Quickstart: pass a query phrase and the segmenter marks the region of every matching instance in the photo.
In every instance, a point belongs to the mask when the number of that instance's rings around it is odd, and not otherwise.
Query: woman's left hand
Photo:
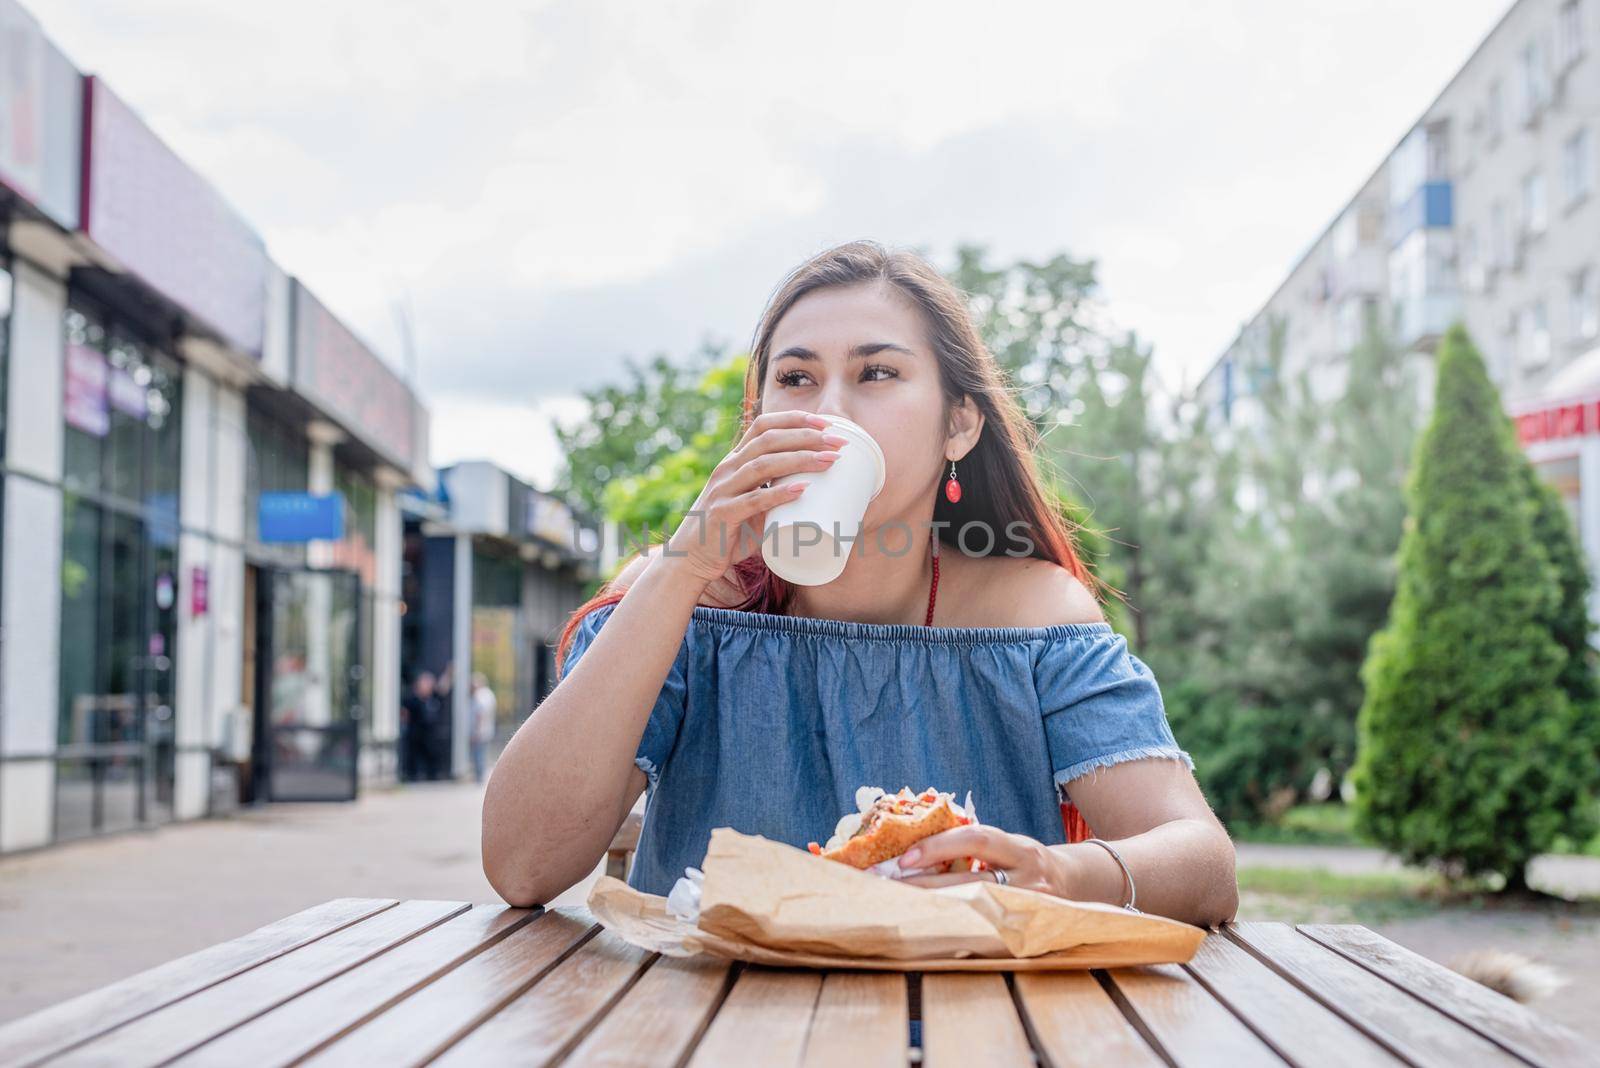
[[[967,857],[983,860],[992,869],[1003,869],[1007,874],[1007,884],[1070,898],[1073,882],[1066,857],[1032,838],[983,825],[969,825],[951,829],[925,838],[899,858],[902,870],[923,869]],[[975,881],[997,881],[993,871],[944,873],[906,877],[903,881],[911,885],[937,887]]]

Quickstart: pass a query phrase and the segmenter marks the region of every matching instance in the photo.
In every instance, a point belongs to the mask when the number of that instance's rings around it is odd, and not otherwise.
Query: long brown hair
[[[985,346],[974,323],[965,295],[921,255],[863,240],[846,243],[817,254],[790,273],[768,303],[755,332],[747,368],[741,423],[731,449],[761,410],[773,336],[784,315],[804,296],[816,290],[879,282],[894,286],[919,306],[928,329],[947,405],[953,408],[969,395],[985,418],[981,435],[972,450],[961,461],[963,491],[959,504],[950,504],[941,491],[935,498],[933,518],[942,543],[960,548],[959,533],[967,523],[988,523],[991,556],[1015,552],[1017,543],[1009,539],[1009,524],[1021,523],[1032,548],[1029,556],[1050,561],[1070,571],[1099,601],[1115,591],[1095,577],[1074,548],[1076,525],[1064,517],[1043,488],[1035,462],[1040,436],[1008,387],[1005,374]],[[758,552],[733,567],[744,600],[731,606],[746,611],[784,614],[790,603],[793,587],[770,572]],[[596,596],[577,609],[566,623],[557,646],[557,675],[578,624],[588,612],[620,600],[625,591],[608,582]]]

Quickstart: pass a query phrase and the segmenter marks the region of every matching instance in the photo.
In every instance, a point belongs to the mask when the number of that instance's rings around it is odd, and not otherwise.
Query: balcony
[[[1388,228],[1389,243],[1391,248],[1419,228],[1447,228],[1453,223],[1453,197],[1452,184],[1448,181],[1436,180],[1421,183],[1401,204],[1391,210]]]
[[[1394,306],[1395,343],[1409,352],[1431,350],[1445,331],[1462,314],[1462,301],[1459,292],[1436,292],[1395,301]]]

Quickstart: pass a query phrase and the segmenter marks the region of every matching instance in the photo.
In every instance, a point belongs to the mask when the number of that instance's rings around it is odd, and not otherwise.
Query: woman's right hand
[[[827,429],[831,424],[819,416],[800,410],[763,413],[754,420],[733,450],[715,467],[705,487],[668,542],[662,555],[708,586],[724,576],[730,567],[758,551],[768,511],[777,505],[798,498],[810,481],[800,481],[777,488],[765,485],[787,474],[825,470],[832,464],[847,439]]]

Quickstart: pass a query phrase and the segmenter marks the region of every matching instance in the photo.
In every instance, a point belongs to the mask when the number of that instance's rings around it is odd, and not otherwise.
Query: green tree
[[[1085,375],[1093,369],[1093,357],[1106,349],[1100,334],[1086,321],[1096,289],[1095,263],[1062,253],[1042,261],[1024,259],[1002,266],[987,265],[987,249],[981,245],[963,244],[956,249],[954,265],[945,275],[966,294],[976,324],[989,350],[1009,377],[1025,412],[1041,429],[1047,429],[1062,411],[1072,411]]]
[[[1231,823],[1269,822],[1298,799],[1327,797],[1354,760],[1356,715],[1364,696],[1359,673],[1370,635],[1385,623],[1394,587],[1393,561],[1404,515],[1403,478],[1416,425],[1414,372],[1373,319],[1359,345],[1334,363],[1318,389],[1311,371],[1285,372],[1282,324],[1269,324],[1255,365],[1243,373],[1253,384],[1247,414],[1224,435],[1207,426],[1212,413],[1193,407],[1172,420],[1171,441],[1161,450],[1149,496],[1149,661],[1172,684],[1167,703],[1175,731],[1196,758],[1198,776],[1218,814]]]
[[[683,362],[659,354],[644,365],[626,358],[627,379],[622,384],[608,384],[582,394],[589,407],[583,417],[567,425],[555,422],[555,433],[567,461],[554,489],[583,511],[602,515],[606,487],[619,479],[642,474],[670,454],[688,445],[699,434],[715,431],[724,415],[719,408],[725,397],[708,395],[701,388],[705,374],[728,358],[724,347],[707,341]]]
[[[704,371],[693,389],[701,408],[700,425],[681,446],[663,454],[642,471],[611,479],[599,495],[605,517],[621,524],[624,556],[648,538],[659,541],[674,531],[707,483],[715,466],[727,455],[737,441],[743,404],[747,356],[741,355],[726,359]]]
[[[1434,411],[1420,439],[1407,484],[1408,514],[1400,547],[1398,585],[1387,626],[1373,637],[1363,672],[1367,692],[1358,719],[1360,749],[1353,775],[1358,830],[1414,863],[1436,863],[1454,878],[1501,873],[1509,889],[1524,887],[1527,862],[1570,829],[1581,805],[1573,805],[1575,760],[1594,761],[1575,707],[1560,684],[1568,656],[1549,626],[1560,602],[1558,576],[1536,534],[1536,509],[1520,467],[1525,463],[1480,356],[1460,324],[1449,329],[1439,349]]]

